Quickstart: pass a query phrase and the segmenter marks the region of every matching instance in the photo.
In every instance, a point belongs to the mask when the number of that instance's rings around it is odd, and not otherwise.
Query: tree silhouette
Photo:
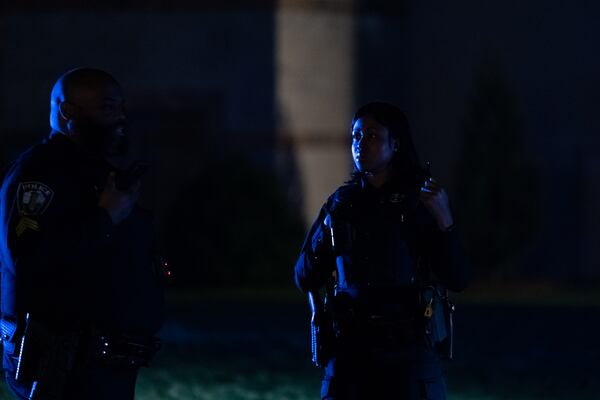
[[[285,194],[285,187],[273,171],[255,165],[242,155],[230,155],[222,160],[216,160],[206,166],[195,181],[182,191],[174,209],[170,227],[169,256],[176,268],[176,278],[180,286],[192,285],[207,286],[248,285],[260,286],[277,285],[292,286],[291,272],[304,236],[304,227],[299,213],[290,206]]]
[[[467,250],[478,270],[489,278],[504,278],[518,275],[513,261],[533,239],[539,227],[541,218],[540,183],[535,165],[528,154],[524,138],[525,126],[523,118],[518,108],[517,98],[511,91],[509,83],[496,64],[489,58],[481,64],[467,115],[462,121],[463,143],[457,170],[457,212],[463,231]]]

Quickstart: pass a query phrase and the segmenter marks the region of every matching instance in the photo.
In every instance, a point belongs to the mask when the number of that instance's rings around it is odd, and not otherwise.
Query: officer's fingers
[[[106,185],[105,187],[110,190],[116,190],[116,184],[115,180],[116,174],[114,171],[111,171],[107,177]]]
[[[132,185],[130,190],[133,192],[139,192],[141,186],[141,182],[140,180],[136,180],[134,184]]]
[[[426,190],[421,190],[420,194],[419,195],[419,199],[424,202],[431,202],[435,198],[435,194],[430,192]]]
[[[443,187],[437,181],[433,180],[427,180],[424,186],[426,186],[428,188],[440,189]]]
[[[422,187],[421,188],[421,194],[430,195],[434,195],[438,193],[440,191],[429,187],[424,187],[426,186]]]
[[[434,195],[435,195],[441,192],[443,190],[440,188],[436,188],[428,186],[423,186],[421,189],[422,192],[428,193]]]
[[[136,181],[129,190],[128,192],[130,200],[133,203],[137,202],[140,196],[140,192],[139,190],[141,185],[139,181]]]
[[[420,193],[419,197],[422,202],[426,204],[431,205],[440,201],[440,193],[438,192],[426,190],[422,190]]]
[[[424,186],[430,190],[436,191],[440,191],[443,190],[443,187],[439,185],[428,184],[428,185]]]
[[[419,196],[419,200],[423,203],[427,205],[431,205],[434,200],[434,196],[430,194],[425,192],[421,192]]]
[[[131,201],[132,199],[132,203],[136,203],[139,199],[140,195],[140,192],[139,191],[135,191],[132,196]]]

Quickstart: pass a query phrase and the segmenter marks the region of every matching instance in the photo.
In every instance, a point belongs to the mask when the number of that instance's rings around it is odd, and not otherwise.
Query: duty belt
[[[375,315],[370,315],[366,322],[366,331],[373,347],[386,347],[391,348],[399,346],[414,345],[423,339],[418,328],[416,319],[412,318],[408,319],[401,319],[389,316]]]
[[[159,339],[154,337],[149,337],[129,335],[124,334],[118,335],[101,334],[89,336],[88,361],[94,364],[109,366],[133,368],[138,368],[144,366],[148,366],[151,360],[161,347],[161,343]]]
[[[74,333],[71,337],[78,337],[79,347],[76,358],[86,364],[91,364],[120,367],[137,368],[148,365],[161,346],[159,338],[124,334]],[[18,330],[18,325],[15,319],[5,316],[0,319],[0,342],[5,342],[5,348],[13,349],[21,340],[23,333]]]

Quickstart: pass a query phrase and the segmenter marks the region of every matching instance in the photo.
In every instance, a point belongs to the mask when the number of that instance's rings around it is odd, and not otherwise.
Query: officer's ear
[[[61,119],[65,120],[66,121],[77,119],[79,114],[79,110],[78,107],[71,103],[67,102],[63,102],[58,106],[59,108],[59,112]]]

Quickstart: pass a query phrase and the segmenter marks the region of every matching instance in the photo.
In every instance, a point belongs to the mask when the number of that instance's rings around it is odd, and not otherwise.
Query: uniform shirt
[[[411,310],[415,307],[420,286],[435,280],[450,290],[459,291],[465,288],[469,277],[469,267],[455,231],[441,232],[430,214],[420,202],[415,191],[394,182],[378,189],[364,181],[358,180],[351,184],[340,187],[326,202],[309,232],[295,267],[296,285],[305,292],[316,290],[329,282],[334,271],[337,276],[337,287],[336,298],[347,298],[355,306],[366,307],[370,313],[396,312],[399,304],[400,309]]]
[[[161,325],[163,304],[161,277],[154,262],[155,242],[153,223],[151,214],[136,206],[128,217],[119,224],[114,226],[107,212],[96,205],[111,168],[106,161],[89,157],[80,147],[62,134],[54,134],[48,139],[24,152],[7,170],[0,191],[0,212],[1,308],[3,315],[22,319],[26,312],[57,330],[67,330],[90,325],[102,331],[146,335],[153,335]]]

